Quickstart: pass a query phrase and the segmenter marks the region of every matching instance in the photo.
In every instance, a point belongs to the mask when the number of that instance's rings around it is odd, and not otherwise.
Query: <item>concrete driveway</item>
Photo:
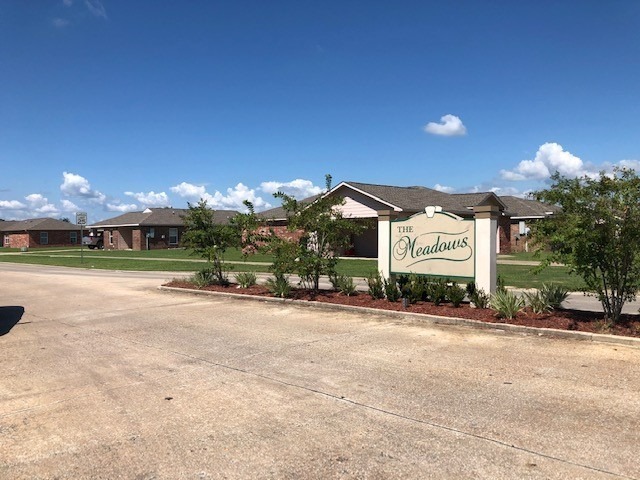
[[[39,266],[0,264],[0,478],[123,478],[127,479],[226,478],[640,478],[640,350],[636,348],[432,325],[353,313],[320,311],[310,308],[160,292],[155,287],[175,274],[84,271]]]

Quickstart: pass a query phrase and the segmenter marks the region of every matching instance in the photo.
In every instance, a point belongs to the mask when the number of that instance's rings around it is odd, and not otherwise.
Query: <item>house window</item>
[[[40,245],[46,245],[49,243],[48,240],[48,232],[40,232]]]
[[[109,230],[108,232],[108,236],[109,244],[112,245],[113,245],[113,230]]]
[[[70,233],[70,243],[73,244],[77,244],[78,236],[78,232],[73,231],[71,232]]]
[[[169,228],[169,245],[177,245],[178,243],[178,228]]]
[[[4,243],[5,247],[9,247],[10,243],[10,237],[9,235],[5,235],[4,238]]]

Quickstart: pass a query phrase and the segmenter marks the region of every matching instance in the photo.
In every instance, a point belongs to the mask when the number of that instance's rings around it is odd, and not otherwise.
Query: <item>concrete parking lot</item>
[[[39,266],[0,264],[0,478],[124,478],[151,479],[168,478],[640,478],[640,349],[626,346],[553,339],[431,324],[374,315],[323,311],[291,305],[223,299],[158,291],[156,287],[174,274],[91,271]]]

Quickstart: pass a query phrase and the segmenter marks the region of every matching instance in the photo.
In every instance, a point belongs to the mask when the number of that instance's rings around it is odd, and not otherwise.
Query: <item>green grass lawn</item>
[[[16,255],[0,255],[0,262],[22,263],[116,270],[195,272],[204,266],[204,261],[198,257],[183,249],[139,251],[110,251],[85,249],[81,252],[79,247],[73,248],[50,248],[30,249],[29,252]],[[544,283],[556,283],[564,285],[571,290],[578,291],[585,286],[580,278],[569,274],[567,267],[549,267],[539,273],[534,273],[535,267],[518,265],[507,265],[499,264],[498,274],[507,286],[522,288],[538,288]],[[261,254],[249,256],[245,260],[239,249],[228,249],[224,259],[230,263],[231,272],[251,271],[256,272],[267,272],[272,259],[270,256]],[[377,270],[376,260],[341,259],[338,264],[338,273],[346,276],[363,278]],[[530,253],[499,257],[517,260],[537,260]],[[0,253],[19,252],[19,249],[1,248]]]

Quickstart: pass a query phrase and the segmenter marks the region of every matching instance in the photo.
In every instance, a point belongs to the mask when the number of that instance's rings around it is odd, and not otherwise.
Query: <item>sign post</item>
[[[81,263],[83,263],[83,255],[84,245],[83,236],[84,238],[83,232],[84,226],[88,225],[87,224],[87,213],[85,212],[76,212],[76,225],[80,226],[81,230]]]

